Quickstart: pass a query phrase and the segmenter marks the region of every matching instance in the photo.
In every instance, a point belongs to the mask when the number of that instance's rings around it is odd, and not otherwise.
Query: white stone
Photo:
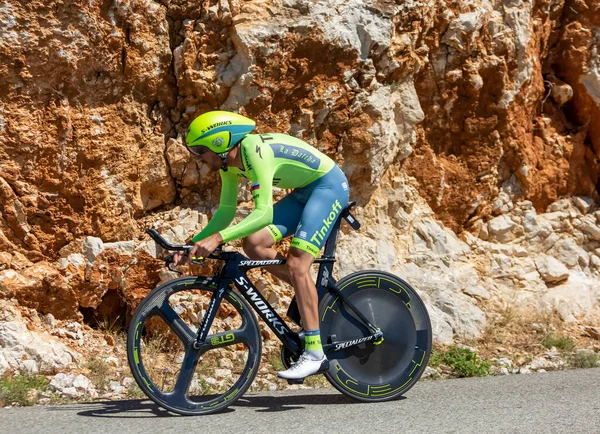
[[[571,203],[569,198],[564,197],[552,203],[547,207],[546,212],[546,213],[550,213],[558,211],[562,211],[569,210],[571,207]]]
[[[29,374],[38,374],[39,370],[37,362],[33,360],[25,360],[23,361],[22,361],[19,367],[19,371]]]
[[[490,235],[500,242],[505,243],[509,242],[517,238],[517,234],[519,227],[516,223],[506,216],[502,215],[493,219],[488,222],[488,226]]]
[[[378,182],[389,166],[394,160],[407,158],[412,152],[411,144],[417,139],[414,130],[415,125],[422,121],[424,117],[417,94],[412,81],[407,81],[400,84],[396,90],[392,92],[387,86],[381,87],[363,99],[357,99],[355,103],[356,109],[360,106],[368,106],[377,112],[376,120],[369,130],[374,139],[373,144],[367,151],[371,168],[371,183]]]
[[[76,333],[80,331],[82,326],[81,323],[77,322],[68,322],[65,326],[69,331],[74,332]]]
[[[540,306],[547,311],[551,312],[557,311],[564,322],[574,322],[588,318],[592,319],[597,311],[598,307],[598,301],[600,297],[600,287],[596,279],[587,276],[581,272],[572,272],[567,282],[548,289],[547,293],[542,296],[540,302]]]
[[[119,254],[126,255],[133,255],[135,248],[135,241],[118,241],[120,242],[104,243],[104,249],[111,249],[116,250]]]
[[[535,263],[538,271],[543,280],[548,283],[557,283],[568,279],[569,275],[569,271],[566,266],[552,256],[545,255],[541,255],[535,258]]]
[[[72,384],[72,386],[78,389],[87,390],[90,386],[90,380],[86,377],[84,375],[80,374],[75,379]]]
[[[73,357],[71,352],[64,345],[53,338],[47,333],[38,333],[33,331],[29,331],[22,320],[19,315],[15,321],[0,321],[0,352],[9,367],[13,369],[20,369],[21,362],[25,359],[29,359],[34,360],[37,364],[40,373],[44,373],[55,372],[67,368],[73,361]],[[0,375],[4,373],[5,369]]]
[[[228,378],[232,375],[232,371],[229,369],[215,369],[215,376],[218,378]]]
[[[88,262],[93,263],[98,255],[103,251],[104,247],[104,243],[100,238],[89,236],[87,236],[84,240],[82,244],[82,253],[86,258]]]
[[[548,254],[553,256],[561,262],[565,264],[570,268],[573,268],[579,265],[583,267],[587,266],[589,259],[589,255],[583,248],[579,246],[574,238],[570,237],[566,237],[556,242]]]
[[[551,95],[554,100],[559,106],[563,105],[571,99],[573,95],[573,90],[571,86],[565,83],[560,84],[554,84],[551,89]]]
[[[72,387],[76,377],[72,375],[68,375],[64,373],[57,373],[52,379],[49,384],[49,388],[54,391],[60,392],[66,388]]]
[[[449,24],[448,28],[444,34],[442,40],[443,43],[452,47],[457,50],[462,51],[470,41],[477,37],[479,31],[483,24],[484,15],[485,15],[483,10],[477,10],[475,11],[461,14]]]
[[[532,232],[536,230],[539,226],[539,224],[537,220],[537,215],[535,211],[536,210],[527,210],[523,215],[522,224],[525,231],[526,232]]]
[[[85,266],[85,257],[81,254],[77,253],[73,253],[64,258],[59,258],[58,263],[60,269],[66,269],[69,265],[73,265],[75,268],[79,268]]]
[[[551,365],[546,359],[542,357],[539,357],[535,359],[529,364],[530,369],[534,371],[539,370],[537,369],[547,368]]]
[[[426,307],[429,315],[432,328],[432,338],[434,342],[444,345],[453,344],[453,330],[451,325],[449,316],[436,307],[426,304]]]
[[[126,377],[121,381],[121,385],[126,388],[128,388],[133,385],[134,381],[134,379],[130,377]]]
[[[220,368],[229,369],[233,369],[233,362],[228,358],[221,358],[219,361],[219,366]]]
[[[590,57],[589,63],[585,74],[580,75],[579,81],[584,87],[588,94],[595,102],[596,106],[600,106],[600,62],[598,59],[598,48],[596,44],[592,50],[593,53]]]
[[[461,293],[457,293],[450,291],[439,291],[432,295],[433,303],[443,312],[447,314],[450,320],[449,322],[452,327],[454,333],[462,337],[469,338],[478,338],[485,327],[486,322],[485,315],[481,309],[474,304],[469,297]]]
[[[122,394],[124,389],[123,388],[119,382],[115,381],[111,381],[109,384],[109,389],[114,393],[118,395]]]
[[[211,377],[204,377],[204,381],[208,384],[212,386],[215,386],[217,384],[217,380],[215,378]]]
[[[119,366],[119,362],[118,358],[112,356],[105,359],[105,363],[110,366],[114,367],[118,367]]]
[[[513,364],[512,360],[507,358],[500,358],[496,360],[496,364],[503,367],[512,368]]]
[[[43,317],[43,321],[46,326],[51,329],[54,329],[56,326],[57,322],[54,316],[50,313],[49,313]]]
[[[489,291],[483,287],[478,285],[469,285],[463,289],[463,292],[468,295],[472,297],[478,298],[483,300],[487,300],[491,298],[491,295]]]
[[[573,199],[575,205],[583,214],[587,214],[591,209],[594,204],[594,200],[591,198],[587,197],[575,196]]]
[[[427,365],[422,375],[422,378],[435,378],[440,376],[439,372],[435,369]]]
[[[146,252],[151,256],[154,258],[157,258],[159,253],[162,249],[152,240],[146,240],[141,243],[137,246],[135,250],[142,250]]]
[[[82,392],[80,392],[74,387],[66,387],[57,392],[61,393],[60,394],[68,398],[77,398],[81,396],[82,396]]]
[[[453,232],[441,227],[441,224],[432,219],[423,219],[414,226],[413,239],[413,248],[411,248],[411,253],[427,253],[439,256],[447,256],[452,257],[467,254],[470,250],[467,244],[460,241]]]
[[[581,222],[577,229],[582,231],[592,238],[593,240],[600,241],[600,228],[596,222],[596,218],[592,215],[587,215],[580,220]]]

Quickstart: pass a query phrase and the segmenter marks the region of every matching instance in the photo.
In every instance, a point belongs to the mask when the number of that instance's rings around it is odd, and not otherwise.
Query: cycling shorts
[[[273,222],[267,227],[275,242],[294,234],[291,245],[311,254],[316,258],[328,237],[340,213],[348,205],[349,195],[349,187],[347,179],[339,167],[334,166],[330,171],[318,179],[304,187],[295,189],[289,194],[275,204],[273,208]]]

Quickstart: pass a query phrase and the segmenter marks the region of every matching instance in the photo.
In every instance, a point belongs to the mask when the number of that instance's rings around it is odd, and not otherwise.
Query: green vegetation
[[[570,365],[576,368],[591,368],[598,367],[598,363],[600,359],[597,353],[590,351],[582,351],[584,352],[574,353],[570,358]]]
[[[545,347],[549,349],[555,347],[563,351],[573,351],[575,347],[575,343],[573,339],[567,336],[557,336],[552,334],[548,334],[540,343]]]
[[[480,360],[476,353],[466,348],[462,348],[455,346],[451,346],[442,351],[434,350],[429,361],[429,365],[434,368],[441,365],[445,365],[449,367],[460,377],[468,377],[485,376],[489,374],[491,363],[487,361]]]
[[[48,381],[44,376],[24,375],[18,375],[13,377],[11,376],[0,377],[0,406],[6,406],[15,403],[22,406],[34,405],[39,400],[39,393],[47,390],[48,386]]]

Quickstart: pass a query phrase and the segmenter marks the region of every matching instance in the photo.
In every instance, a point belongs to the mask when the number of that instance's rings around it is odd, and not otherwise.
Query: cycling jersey
[[[301,140],[284,134],[274,134],[247,135],[240,144],[241,159],[243,168],[229,167],[227,171],[221,170],[222,188],[219,208],[209,223],[192,241],[196,242],[218,232],[222,235],[223,242],[245,237],[267,226],[275,241],[290,235],[300,228],[292,241],[292,245],[317,256],[329,233],[333,223],[348,201],[348,185],[345,176],[330,158]],[[255,209],[238,224],[228,227],[235,217],[237,202],[239,178],[245,178],[251,181],[251,191],[255,204]],[[273,186],[285,189],[296,189],[292,193],[277,203],[274,220],[273,193]]]

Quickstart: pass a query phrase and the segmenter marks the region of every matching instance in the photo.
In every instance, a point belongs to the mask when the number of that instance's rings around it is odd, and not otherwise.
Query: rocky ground
[[[110,323],[84,324],[74,321],[56,320],[51,314],[39,316],[35,310],[21,307],[5,301],[0,305],[0,344],[11,349],[0,354],[11,363],[19,362],[20,370],[6,372],[0,385],[0,404],[6,406],[40,404],[52,404],[84,400],[143,399],[144,395],[135,383],[128,368],[125,343],[126,336],[120,328]],[[446,346],[436,344],[430,363],[423,375],[422,379],[438,379],[478,375],[505,375],[541,373],[554,370],[600,366],[600,327],[577,325],[566,325],[558,316],[534,317],[527,312],[505,311],[495,317],[480,339],[467,341],[468,345]],[[276,378],[276,370],[282,366],[279,360],[279,344],[267,333],[263,333],[264,339],[263,356],[260,369],[250,391],[296,388],[330,387],[325,378],[320,376],[310,378],[304,385],[290,385]],[[225,358],[216,362],[212,376],[203,376],[203,381],[213,386],[213,390],[218,390],[231,375],[231,359]],[[173,365],[164,363],[161,369],[172,369]]]
[[[172,242],[183,242],[203,228],[218,204],[218,177],[190,158],[181,140],[191,119],[210,109],[236,110],[256,120],[258,132],[285,132],[306,140],[333,158],[349,178],[362,231],[343,229],[338,245],[337,276],[370,267],[399,274],[415,286],[428,306],[439,351],[429,366],[441,375],[455,375],[466,362],[477,372],[525,372],[595,364],[600,316],[600,217],[598,183],[600,172],[600,66],[598,62],[600,5],[596,0],[468,1],[255,0],[6,1],[0,7],[0,364],[2,386],[30,376],[43,375],[49,396],[89,398],[130,392],[121,330],[149,289],[174,276],[161,268],[161,251],[143,233],[153,226]],[[258,285],[282,313],[292,294],[289,289],[259,272]],[[254,387],[280,387],[270,367],[278,350],[265,329],[265,363]],[[252,209],[247,186],[240,186],[239,219]],[[456,344],[470,345],[487,366],[455,348]],[[209,376],[217,386],[223,378]]]

